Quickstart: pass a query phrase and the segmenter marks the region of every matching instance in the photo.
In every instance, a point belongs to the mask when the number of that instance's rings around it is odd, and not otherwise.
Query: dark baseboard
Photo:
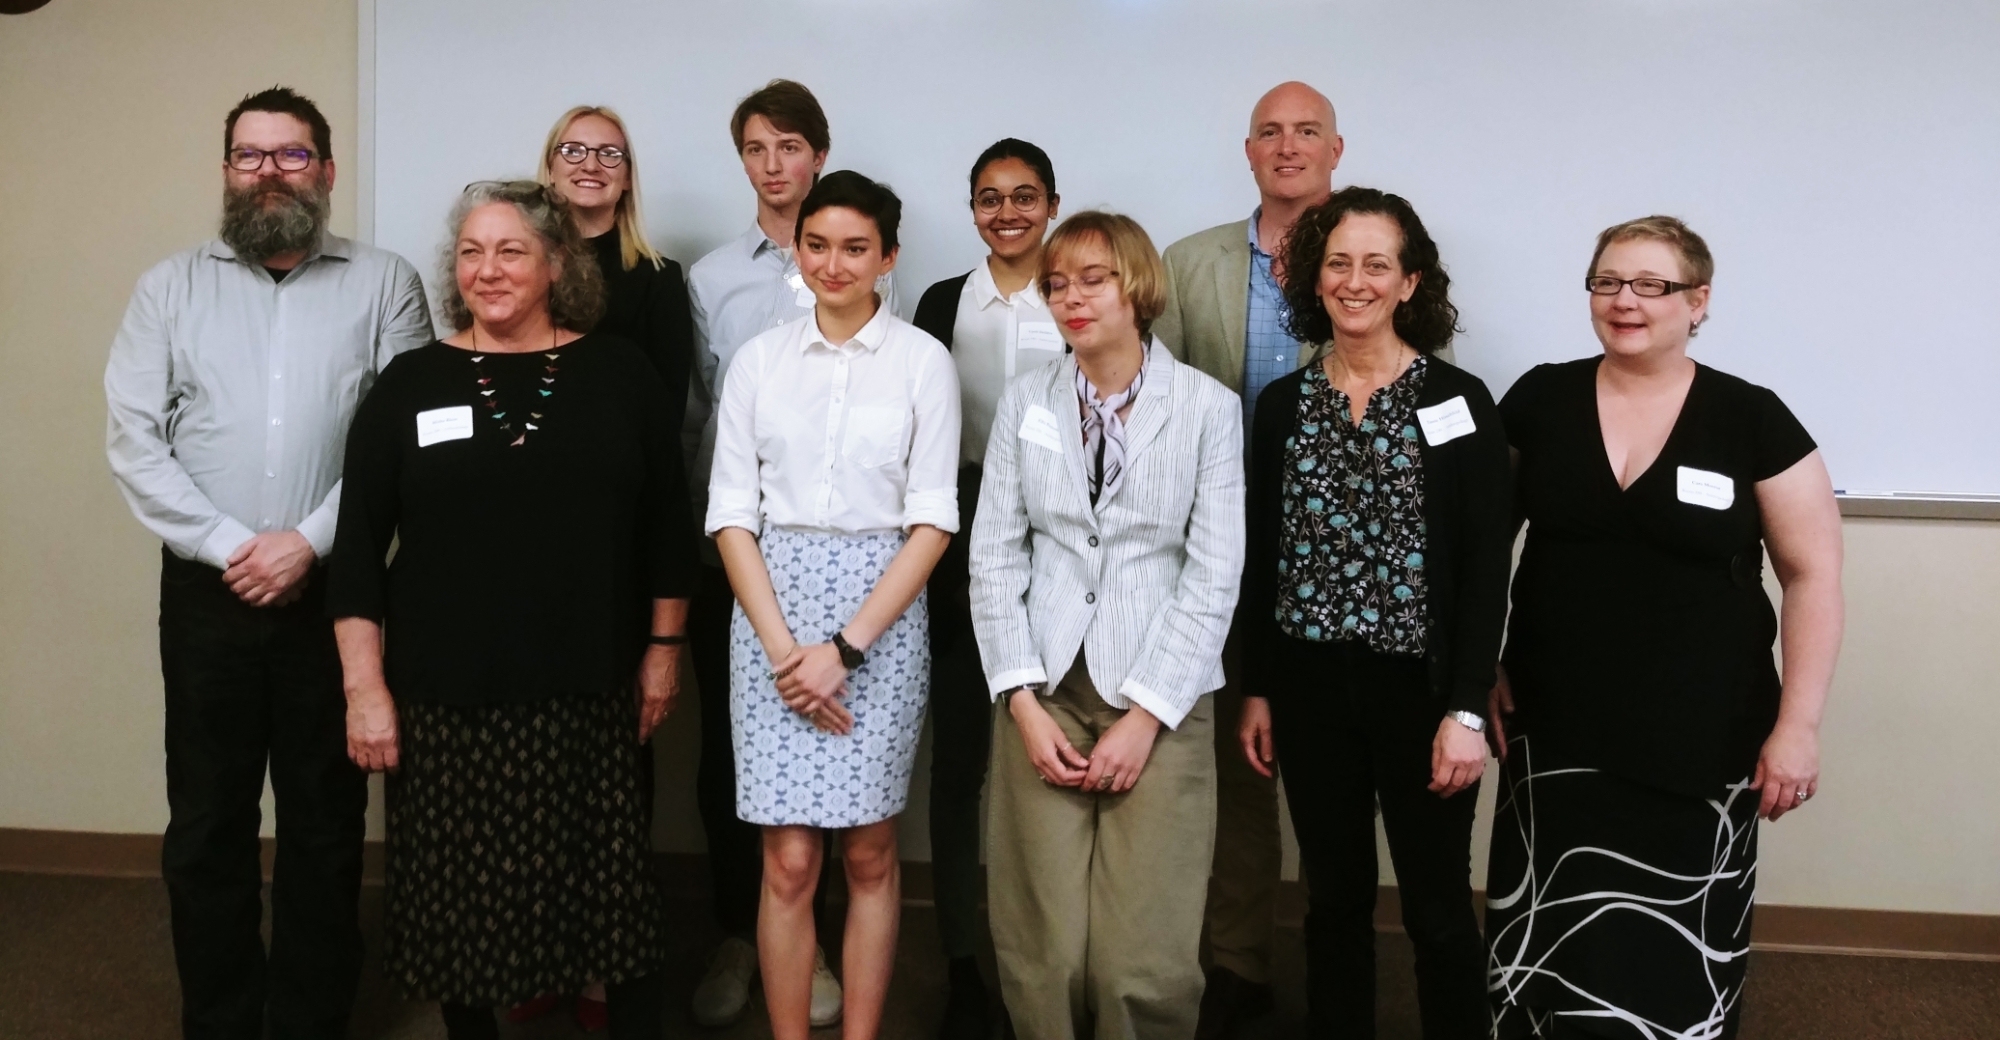
[[[2000,961],[2000,916],[1759,904],[1753,919],[1753,948],[1775,951],[1993,961]],[[127,878],[159,877],[161,836],[0,828],[0,872]],[[662,853],[657,856],[662,882],[670,893],[697,897],[710,889],[704,854]],[[903,864],[903,891],[906,903],[930,904],[934,890],[929,862],[910,861]],[[1296,927],[1303,917],[1305,894],[1299,882],[1283,882],[1278,895],[1277,915],[1281,925]],[[1383,886],[1377,894],[1376,925],[1382,931],[1401,931],[1399,892],[1394,886]],[[364,849],[364,884],[381,884],[384,847],[372,841]],[[263,840],[266,876],[275,850],[272,839]]]

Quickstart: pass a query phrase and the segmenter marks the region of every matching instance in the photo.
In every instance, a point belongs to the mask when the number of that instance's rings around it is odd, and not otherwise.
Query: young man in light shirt
[[[757,201],[756,219],[746,232],[705,255],[689,269],[689,286],[696,330],[696,377],[690,389],[688,431],[700,430],[690,476],[696,515],[706,512],[716,430],[713,412],[738,349],[758,334],[814,313],[815,300],[792,254],[799,209],[825,166],[831,139],[825,113],[804,85],[779,78],[743,98],[731,117],[731,136]],[[708,843],[717,921],[728,934],[692,998],[695,1021],[713,1027],[735,1021],[747,1006],[757,966],[755,933],[762,864],[760,829],[737,818],[733,751],[730,734],[728,641],[733,594],[712,545],[705,546],[703,571],[690,612],[690,639],[701,702],[702,729],[697,801]],[[840,1020],[842,992],[821,954],[813,978],[810,1022],[818,1029]],[[885,274],[876,287],[885,308],[895,311],[894,282]]]
[[[1241,394],[1247,432],[1257,396],[1268,383],[1311,362],[1315,345],[1296,343],[1286,331],[1274,257],[1295,219],[1332,192],[1332,176],[1344,149],[1331,102],[1307,84],[1291,81],[1270,89],[1256,104],[1244,148],[1260,197],[1250,219],[1222,225],[1185,237],[1165,250],[1169,303],[1152,330],[1178,358]],[[1233,640],[1224,658],[1230,681],[1216,697],[1218,828],[1206,920],[1211,961],[1198,1030],[1198,1040],[1219,1040],[1273,1008],[1270,980],[1275,898],[1281,863],[1275,779],[1269,766],[1253,770],[1238,742],[1245,693],[1235,681],[1237,659]]]

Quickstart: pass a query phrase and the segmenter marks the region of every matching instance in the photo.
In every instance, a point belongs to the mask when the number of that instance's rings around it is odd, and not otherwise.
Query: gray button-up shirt
[[[230,555],[254,534],[297,529],[323,559],[333,547],[346,433],[354,409],[391,358],[434,338],[422,284],[411,264],[392,253],[330,235],[281,283],[218,240],[173,256],[141,276],[112,348],[104,379],[109,409],[107,455],[118,485],[139,520],[179,556],[224,568]]]
[[[716,434],[715,403],[720,400],[726,373],[738,350],[756,336],[812,313],[816,304],[789,249],[778,247],[754,221],[746,233],[704,255],[689,270],[689,287],[696,332],[696,377],[691,386],[688,433],[700,422],[698,446],[690,462],[689,471],[696,516],[704,516]],[[885,308],[895,314],[897,305],[893,276],[883,275],[875,286]]]

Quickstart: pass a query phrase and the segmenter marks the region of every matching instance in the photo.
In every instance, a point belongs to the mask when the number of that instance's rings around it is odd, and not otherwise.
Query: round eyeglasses
[[[1641,297],[1658,297],[1695,288],[1695,285],[1648,277],[1632,279],[1621,279],[1609,276],[1588,276],[1585,281],[1585,287],[1591,294],[1603,296],[1617,296],[1625,286],[1631,286],[1635,294]]]
[[[1102,296],[1120,272],[1104,268],[1090,268],[1079,274],[1075,279],[1053,276],[1042,281],[1040,287],[1044,300],[1053,303],[1073,285],[1082,297],[1091,298]]]
[[[591,153],[595,153],[600,164],[607,168],[615,168],[624,162],[627,154],[625,150],[617,146],[608,145],[595,147],[587,146],[579,142],[569,141],[560,143],[555,150],[556,154],[565,161],[571,164],[581,164]]]
[[[1002,207],[1003,203],[1011,202],[1016,212],[1029,213],[1037,211],[1043,203],[1044,195],[1032,189],[1024,188],[1016,190],[1010,194],[1003,194],[996,190],[989,190],[972,198],[972,204],[979,212],[987,214],[997,213]]]
[[[271,157],[279,171],[294,172],[306,169],[315,157],[313,150],[302,148],[286,148],[269,150],[241,147],[226,151],[226,159],[231,168],[243,172],[252,172],[262,168],[266,157]]]

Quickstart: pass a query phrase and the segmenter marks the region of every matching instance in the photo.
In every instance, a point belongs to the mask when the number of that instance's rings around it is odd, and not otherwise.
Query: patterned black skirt
[[[651,973],[662,962],[661,904],[652,869],[640,775],[636,710],[630,693],[487,707],[399,703],[401,766],[388,777],[385,973],[409,998],[477,1005],[512,1004],[546,993],[574,992],[589,981],[614,982]]]
[[[1487,890],[1488,983],[1496,1038],[1589,1036],[1636,1040],[1671,1037],[1689,1040],[1725,1040],[1737,1034],[1749,944],[1756,864],[1758,794],[1739,782],[1710,800],[1667,792],[1594,769],[1535,757],[1530,737],[1511,740],[1494,825]]]

